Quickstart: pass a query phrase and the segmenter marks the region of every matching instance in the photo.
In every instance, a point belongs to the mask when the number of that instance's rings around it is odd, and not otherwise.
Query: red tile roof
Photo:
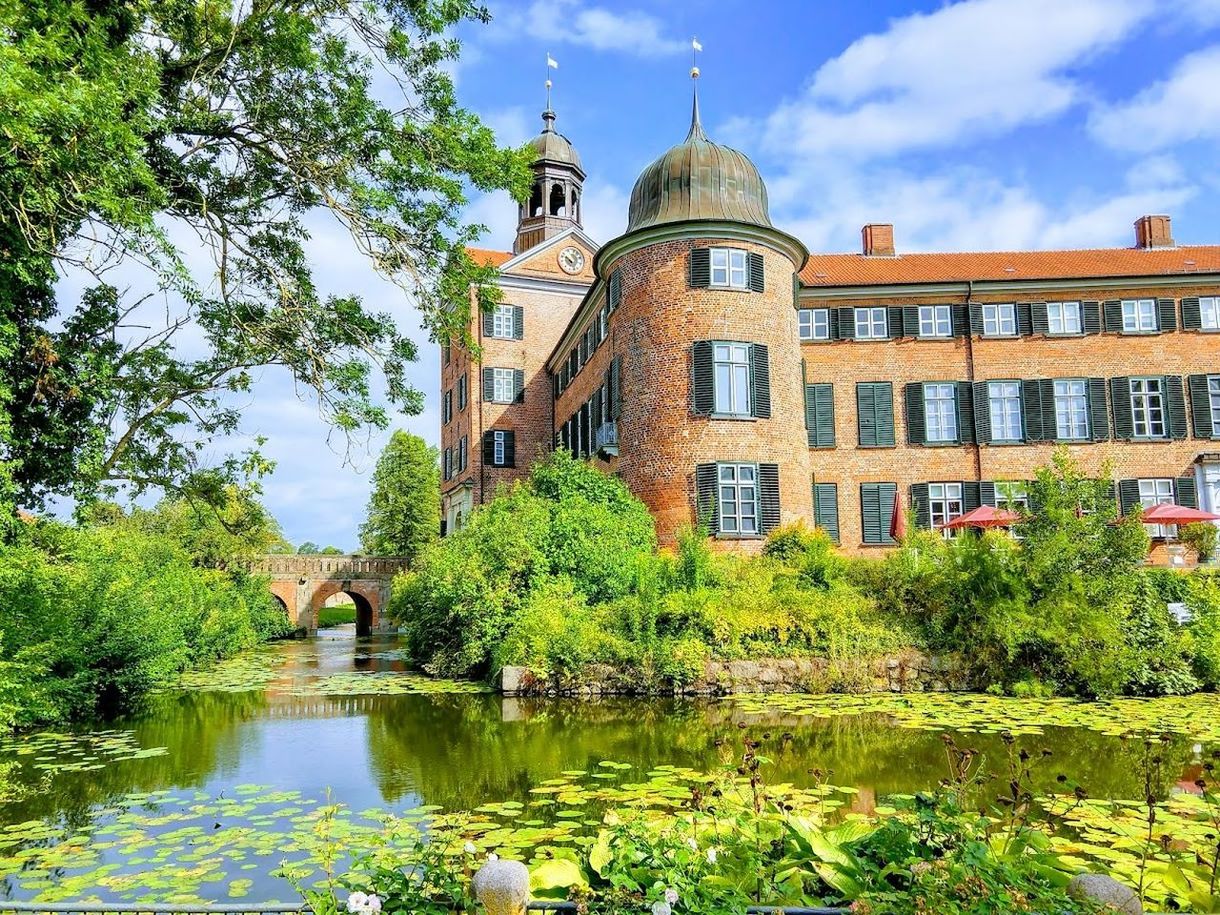
[[[514,256],[511,252],[505,252],[486,249],[467,247],[466,252],[477,265],[484,266],[491,266],[498,267],[504,264]]]
[[[1220,272],[1220,245],[1145,249],[1112,249],[1045,251],[905,254],[894,257],[871,257],[858,254],[812,254],[800,274],[804,285],[815,287],[930,283],[975,280],[1063,279],[1182,274]]]

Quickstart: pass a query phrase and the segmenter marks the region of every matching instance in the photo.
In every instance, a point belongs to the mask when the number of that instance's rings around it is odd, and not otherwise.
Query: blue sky
[[[685,135],[690,118],[690,37],[702,42],[700,93],[704,124],[712,138],[740,148],[755,161],[768,185],[773,220],[817,251],[856,251],[862,223],[894,222],[898,250],[992,250],[1130,245],[1133,219],[1146,213],[1170,212],[1179,243],[1219,243],[1220,145],[1220,0],[966,0],[956,3],[583,0],[493,3],[493,24],[463,28],[464,56],[455,69],[460,100],[488,120],[504,143],[520,143],[539,131],[548,52],[559,61],[553,96],[559,128],[578,146],[588,175],[584,201],[586,230],[602,243],[624,228],[630,188],[642,167]],[[265,486],[267,502],[290,539],[355,548],[375,455],[389,433],[349,444],[328,436],[313,407],[297,399],[286,379],[268,373],[245,408],[247,431],[265,436],[279,468]],[[398,290],[373,275],[338,228],[319,219],[311,247],[323,289],[359,292],[410,329],[418,327],[414,311]],[[504,194],[473,199],[468,217],[489,227],[483,245],[504,250],[511,244],[516,208]],[[414,382],[429,395],[425,413],[397,423],[435,443],[438,436],[438,353],[425,344]]]

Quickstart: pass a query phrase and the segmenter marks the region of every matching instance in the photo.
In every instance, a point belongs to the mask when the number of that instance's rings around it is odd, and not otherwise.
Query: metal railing
[[[312,911],[307,905],[267,904],[254,905],[244,904],[101,903],[79,902],[10,902],[0,900],[0,915],[7,913],[65,913],[69,915],[161,915],[311,915]],[[747,915],[840,915],[847,915],[849,909],[824,907],[751,906],[746,909]],[[573,913],[579,911],[575,902],[535,900],[527,904],[527,911],[535,912]]]

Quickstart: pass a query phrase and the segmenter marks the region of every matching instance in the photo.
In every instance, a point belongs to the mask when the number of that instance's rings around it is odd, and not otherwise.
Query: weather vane
[[[551,95],[552,81],[550,77],[550,69],[558,69],[558,62],[547,52],[546,57],[547,71],[545,83],[547,96],[546,105],[547,111],[551,110]]]
[[[691,79],[698,79],[700,75],[700,71],[697,65],[697,53],[702,51],[703,47],[697,38],[692,38],[691,44],[692,48],[692,64],[690,72]]]

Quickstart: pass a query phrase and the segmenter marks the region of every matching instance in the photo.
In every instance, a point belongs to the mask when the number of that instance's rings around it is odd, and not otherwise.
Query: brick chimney
[[[1171,218],[1166,215],[1146,215],[1141,217],[1134,223],[1136,239],[1136,247],[1146,249],[1168,247],[1174,247],[1174,242],[1171,232]]]
[[[866,256],[887,256],[891,257],[896,255],[892,224],[868,224],[862,227],[862,253]]]

